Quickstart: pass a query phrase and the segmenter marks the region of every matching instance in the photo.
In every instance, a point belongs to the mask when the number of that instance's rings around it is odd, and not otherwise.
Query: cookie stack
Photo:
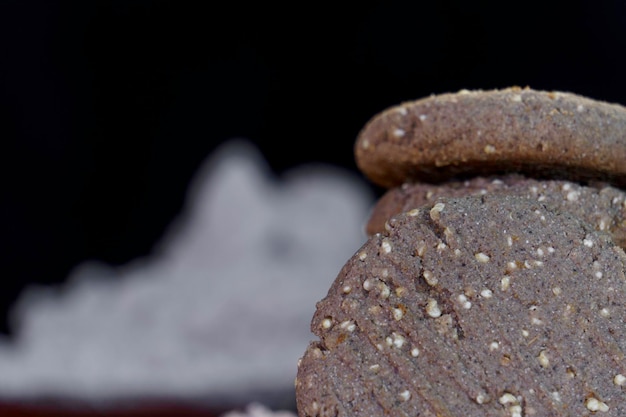
[[[512,88],[492,91],[467,91],[430,97],[391,108],[374,117],[361,132],[354,147],[358,166],[374,183],[390,188],[373,209],[367,228],[370,238],[343,267],[325,298],[318,303],[311,327],[320,340],[311,343],[299,363],[296,387],[299,416],[539,416],[626,415],[626,284],[624,247],[626,243],[626,194],[618,187],[626,185],[626,108],[572,94]]]

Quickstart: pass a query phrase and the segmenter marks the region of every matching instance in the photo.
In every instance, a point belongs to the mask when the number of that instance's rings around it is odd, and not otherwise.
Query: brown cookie
[[[516,195],[548,205],[557,210],[570,213],[589,223],[598,230],[605,231],[611,234],[616,244],[624,248],[626,247],[626,193],[620,189],[601,183],[585,186],[567,181],[553,180],[540,181],[516,175],[509,175],[500,177],[478,177],[463,181],[452,181],[437,185],[423,183],[405,184],[387,191],[379,200],[373,209],[365,230],[370,235],[384,231],[385,222],[394,215],[428,204],[432,205],[441,197],[459,197],[469,195],[495,194],[500,195]]]
[[[390,108],[371,119],[358,136],[355,147],[357,166],[374,182],[385,187],[392,187],[407,182],[425,181],[436,182],[462,175],[488,175],[507,172],[523,173],[545,177],[575,180],[599,179],[626,186],[626,107],[594,100],[570,93],[535,91],[530,89],[510,88],[505,90],[477,91],[462,91],[458,93],[436,95]]]
[[[395,216],[384,233],[372,236],[343,268],[324,299],[318,303],[311,330],[321,339],[311,344],[299,364],[296,388],[299,416],[482,416],[579,416],[599,412],[604,416],[626,416],[626,362],[626,277],[624,273],[626,254],[613,244],[611,237],[566,212],[558,212],[538,199],[490,194],[482,196],[442,199],[435,204]]]

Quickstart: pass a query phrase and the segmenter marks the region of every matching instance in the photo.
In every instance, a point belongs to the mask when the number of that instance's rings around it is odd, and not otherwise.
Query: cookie
[[[395,106],[373,117],[359,133],[355,146],[355,154],[358,167],[370,180],[381,186],[390,188],[406,182],[438,182],[455,177],[498,174],[512,172],[547,178],[562,178],[576,181],[594,179],[611,182],[618,185],[626,185],[626,107],[595,100],[569,93],[537,91],[530,89],[510,88],[501,90],[477,91],[464,90],[454,94],[441,94]]]
[[[555,209],[572,214],[589,223],[597,230],[605,231],[611,234],[616,244],[624,248],[626,247],[626,192],[603,183],[597,183],[585,186],[567,181],[555,180],[545,180],[541,181],[517,175],[508,175],[500,177],[478,177],[463,181],[452,181],[437,185],[422,183],[407,183],[387,191],[378,201],[373,209],[366,227],[366,232],[370,235],[384,230],[386,221],[394,215],[428,204],[433,204],[442,197],[454,197],[491,194],[504,195],[516,195],[548,205]]]
[[[626,256],[610,236],[567,212],[559,212],[542,201],[517,196],[488,194],[479,196],[440,199],[437,203],[394,216],[383,233],[371,236],[342,269],[325,298],[318,303],[311,327],[320,340],[311,343],[299,364],[296,385],[299,417],[393,416],[576,416],[581,415],[626,416],[626,364],[624,360],[626,345],[626,278],[624,271]]]

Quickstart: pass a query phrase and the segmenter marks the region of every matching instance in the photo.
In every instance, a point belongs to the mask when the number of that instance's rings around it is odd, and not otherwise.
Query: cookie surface
[[[436,95],[390,108],[372,118],[360,132],[355,145],[355,154],[358,167],[374,183],[389,188],[407,182],[425,181],[436,182],[463,175],[487,175],[509,172],[525,173],[545,177],[575,180],[598,179],[626,186],[626,107],[594,100],[570,93],[537,91],[529,89],[511,88],[501,90],[473,91]]]
[[[626,364],[623,359],[626,346],[626,285],[624,252],[613,244],[611,237],[569,214],[557,212],[538,201],[520,197],[487,195],[479,197],[453,198],[393,217],[386,232],[372,236],[344,266],[324,299],[318,303],[311,327],[320,340],[311,344],[299,363],[296,387],[299,416],[307,416],[545,416],[626,415]]]
[[[555,209],[572,214],[592,225],[595,229],[607,232],[612,235],[615,243],[626,249],[626,193],[620,189],[601,183],[585,186],[567,181],[555,180],[540,181],[518,175],[508,175],[500,177],[478,177],[463,181],[452,181],[437,185],[423,183],[405,184],[387,191],[374,206],[365,230],[370,235],[384,231],[386,221],[394,215],[428,204],[434,204],[438,199],[447,197],[478,196],[487,194],[500,195],[515,195],[548,205]]]

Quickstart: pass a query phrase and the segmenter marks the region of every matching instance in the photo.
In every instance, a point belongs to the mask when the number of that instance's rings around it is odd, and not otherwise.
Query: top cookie
[[[626,186],[626,107],[596,100],[565,92],[548,92],[514,87],[502,90],[468,91],[436,95],[390,108],[373,117],[360,132],[355,145],[355,155],[358,168],[373,182],[384,187],[392,187],[403,183],[416,181],[437,182],[464,175],[486,175],[514,172],[543,177],[576,180],[596,179]]]

